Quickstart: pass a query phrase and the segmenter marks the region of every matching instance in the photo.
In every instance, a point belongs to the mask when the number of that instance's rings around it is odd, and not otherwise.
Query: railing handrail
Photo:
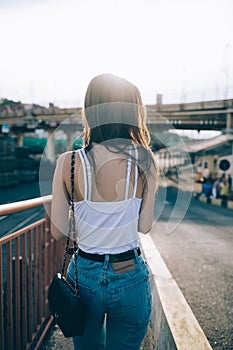
[[[15,238],[19,238],[21,235],[30,230],[32,230],[41,225],[44,223],[45,223],[45,218],[42,218],[35,222],[24,227],[17,231],[7,235],[0,238],[0,246],[6,243],[15,239]]]
[[[46,196],[38,197],[33,199],[25,200],[11,203],[5,204],[0,205],[0,216],[7,215],[21,211],[29,209],[46,204],[50,203],[52,199],[52,195],[48,195]]]

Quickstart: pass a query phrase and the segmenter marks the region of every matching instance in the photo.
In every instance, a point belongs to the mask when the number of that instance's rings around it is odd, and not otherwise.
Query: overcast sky
[[[0,23],[1,43],[0,66],[0,96],[26,102],[34,102],[46,105],[49,101],[61,106],[82,106],[86,87],[91,78],[100,73],[112,73],[127,78],[140,88],[145,103],[156,103],[156,92],[164,93],[164,101],[215,99],[233,96],[233,0],[75,0],[0,0]]]

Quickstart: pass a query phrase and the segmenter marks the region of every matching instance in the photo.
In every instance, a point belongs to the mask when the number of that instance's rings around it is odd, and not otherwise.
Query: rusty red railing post
[[[27,285],[28,287],[27,280],[27,251],[26,249],[27,245],[26,241],[27,235],[25,232],[22,236],[22,283],[21,287],[22,291],[22,344],[26,344],[27,342],[28,336],[27,317],[28,312],[27,295]]]
[[[15,335],[14,338],[15,348],[20,349],[21,337],[21,320],[20,309],[19,305],[21,305],[20,281],[20,250],[19,237],[16,237],[14,241],[14,257],[12,258],[13,270],[13,278],[14,282],[13,287],[13,301],[14,301],[13,305],[14,317],[14,324],[13,322]]]
[[[3,322],[4,308],[3,297],[4,293],[3,288],[3,276],[2,269],[3,271],[2,264],[3,266],[2,257],[2,246],[0,246],[0,331],[1,335],[0,340],[0,348],[3,349],[4,349],[4,337],[5,339],[4,330],[4,320]]]
[[[46,313],[49,312],[48,302],[47,300],[48,290],[50,283],[51,277],[50,268],[51,270],[50,263],[51,263],[49,254],[52,248],[51,241],[52,240],[50,226],[50,218],[51,208],[50,204],[46,204],[45,209],[45,257],[44,265],[45,263],[45,288],[46,308]]]
[[[6,315],[7,335],[6,339],[8,348],[12,350],[12,248],[11,241],[6,243],[6,272],[7,276],[6,283],[6,309],[7,307]]]

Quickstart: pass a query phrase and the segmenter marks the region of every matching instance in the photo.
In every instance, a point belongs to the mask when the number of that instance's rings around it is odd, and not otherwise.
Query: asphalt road
[[[188,207],[188,211],[182,221],[174,231],[170,233],[166,233],[166,226],[175,205],[176,195],[176,188],[169,187],[167,195],[164,210],[156,222],[152,235],[153,239],[169,269],[179,286],[214,350],[233,350],[233,299],[232,295],[233,289],[233,210],[222,208],[192,200],[190,204],[182,203]]]
[[[39,182],[30,182],[28,183],[24,183],[18,184],[14,186],[2,188],[0,188],[0,204],[12,203],[13,202],[39,197],[43,195],[51,194],[51,182],[42,182],[39,186]]]

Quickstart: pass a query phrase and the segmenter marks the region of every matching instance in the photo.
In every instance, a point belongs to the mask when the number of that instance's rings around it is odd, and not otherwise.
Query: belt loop
[[[104,264],[103,265],[103,269],[107,269],[108,268],[109,260],[109,254],[105,254]]]
[[[135,248],[133,249],[136,261],[138,262],[139,255],[138,254],[138,248]]]
[[[77,247],[77,249],[74,254],[74,255],[76,259],[79,254],[79,249],[81,248]]]

